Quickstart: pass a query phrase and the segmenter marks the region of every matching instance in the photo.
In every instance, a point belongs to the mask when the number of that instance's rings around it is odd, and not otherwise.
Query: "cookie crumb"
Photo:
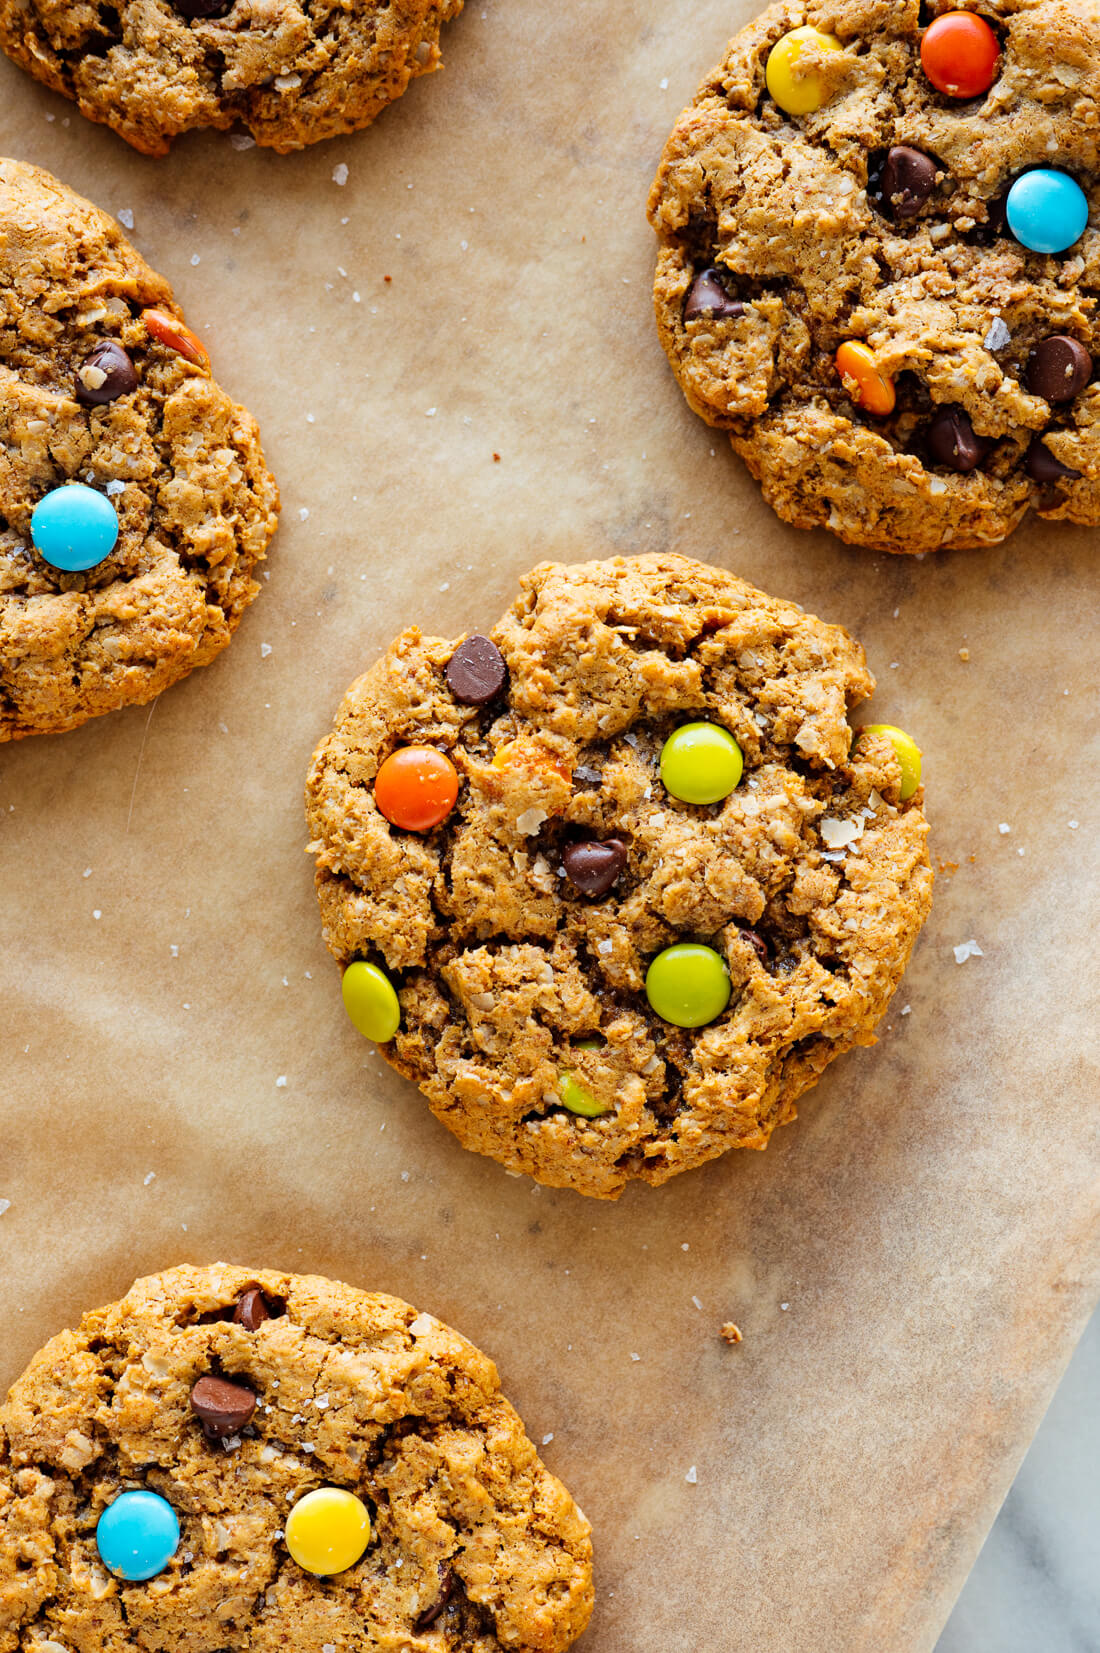
[[[743,1340],[743,1335],[739,1327],[734,1322],[727,1322],[720,1328],[720,1335],[728,1345],[740,1344]]]
[[[968,663],[970,659],[970,650],[964,647],[959,649],[958,654],[959,660],[964,663]]]

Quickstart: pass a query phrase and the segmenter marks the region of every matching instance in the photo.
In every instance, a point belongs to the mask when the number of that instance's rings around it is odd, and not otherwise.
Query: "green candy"
[[[596,1098],[591,1091],[572,1074],[564,1072],[559,1079],[559,1095],[564,1106],[572,1113],[591,1118],[599,1117],[610,1110]]]
[[[864,725],[862,732],[882,734],[889,738],[894,748],[901,770],[900,799],[904,802],[914,795],[920,785],[922,765],[922,755],[912,737],[898,727],[885,724]]]
[[[660,761],[661,780],[667,791],[678,800],[695,805],[713,804],[727,797],[739,784],[743,771],[743,757],[738,744],[727,730],[719,725],[700,721],[680,726],[663,744]]]
[[[385,1043],[392,1039],[398,1030],[401,1018],[397,992],[384,972],[374,964],[359,960],[348,965],[342,977],[342,997],[348,1016],[358,1031],[366,1037],[379,1043]]]
[[[714,1021],[725,1009],[730,997],[731,986],[724,959],[714,950],[701,944],[679,943],[664,950],[651,961],[646,977],[646,993],[652,1009],[664,1020],[680,1027],[695,1028]]]

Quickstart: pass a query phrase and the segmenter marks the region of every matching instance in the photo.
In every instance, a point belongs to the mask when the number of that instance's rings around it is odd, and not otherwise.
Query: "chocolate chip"
[[[880,186],[883,211],[898,220],[915,217],[934,192],[938,170],[936,162],[926,154],[908,146],[898,145],[889,150],[882,169]]]
[[[267,1304],[261,1291],[257,1288],[249,1288],[242,1293],[233,1313],[232,1320],[248,1331],[255,1331],[265,1321],[271,1317]]]
[[[1036,482],[1042,485],[1050,485],[1067,480],[1079,479],[1084,473],[1067,466],[1057,459],[1050,451],[1039,436],[1035,436],[1030,443],[1026,459],[1027,474]]]
[[[1072,401],[1084,390],[1091,378],[1094,366],[1093,359],[1083,344],[1070,336],[1054,335],[1042,341],[1032,352],[1027,369],[1027,386],[1033,393],[1054,404]]]
[[[738,931],[739,937],[751,946],[763,964],[768,964],[768,952],[767,945],[757,932],[749,928],[740,928]]]
[[[626,846],[622,841],[613,838],[603,841],[589,840],[568,845],[562,853],[562,862],[568,878],[582,894],[598,897],[607,893],[621,874],[627,862],[628,854]]]
[[[190,21],[203,20],[225,16],[231,9],[236,0],[171,0],[180,15]]]
[[[413,1633],[420,1634],[427,1630],[442,1614],[455,1592],[456,1582],[453,1572],[448,1568],[440,1568],[440,1581],[441,1593],[437,1600],[417,1617],[413,1624]]]
[[[718,320],[736,318],[743,314],[744,306],[741,301],[731,296],[725,287],[720,270],[712,266],[701,272],[695,279],[687,297],[683,315],[685,323],[703,316]]]
[[[456,699],[465,704],[480,706],[488,703],[501,693],[507,680],[507,669],[503,656],[495,644],[486,636],[476,634],[467,637],[454,653],[446,669],[446,681]]]
[[[936,461],[959,473],[966,474],[976,469],[988,451],[988,445],[975,435],[969,416],[959,407],[944,407],[939,410],[928,427],[927,438],[929,447]]]
[[[106,405],[121,396],[130,393],[137,387],[138,377],[131,358],[122,346],[111,340],[106,340],[96,345],[77,370],[75,386],[76,401],[85,406]]]
[[[209,1440],[217,1440],[238,1433],[250,1420],[256,1408],[256,1397],[252,1390],[245,1386],[214,1375],[205,1375],[198,1380],[191,1391],[190,1402],[193,1411],[199,1419]]]

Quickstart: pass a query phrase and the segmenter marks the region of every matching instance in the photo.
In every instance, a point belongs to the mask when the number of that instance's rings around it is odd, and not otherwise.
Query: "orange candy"
[[[952,98],[967,99],[983,96],[995,82],[1000,51],[999,41],[993,29],[982,17],[971,11],[953,11],[936,18],[927,29],[921,42],[921,61],[926,76],[937,90]]]
[[[209,369],[209,356],[198,337],[183,323],[165,311],[149,307],[142,312],[142,322],[150,336],[197,366]]]
[[[377,773],[374,789],[375,802],[382,815],[396,827],[415,832],[426,832],[444,820],[454,807],[459,792],[459,775],[453,763],[437,748],[426,746],[401,747],[384,760]]]
[[[493,767],[499,770],[509,768],[524,768],[529,770],[552,769],[568,783],[572,778],[571,771],[563,761],[538,742],[519,738],[504,744],[496,751],[492,760]]]
[[[867,344],[857,341],[847,341],[839,348],[836,358],[836,365],[847,392],[858,405],[873,415],[883,417],[891,413],[896,405],[896,394],[893,380],[878,371],[874,354]]]

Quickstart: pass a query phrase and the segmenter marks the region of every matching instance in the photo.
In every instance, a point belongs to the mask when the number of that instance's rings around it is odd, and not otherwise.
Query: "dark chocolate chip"
[[[1094,366],[1093,359],[1084,345],[1070,336],[1054,335],[1042,341],[1032,352],[1027,369],[1027,386],[1034,394],[1053,404],[1071,402],[1082,392],[1090,381]]]
[[[1035,436],[1030,443],[1026,459],[1027,474],[1040,485],[1051,485],[1062,481],[1078,479],[1084,474],[1065,465],[1053,455],[1039,436]]]
[[[909,146],[899,145],[890,149],[883,166],[880,185],[883,210],[897,220],[915,217],[934,192],[938,170],[936,162],[926,154]]]
[[[225,16],[232,8],[236,0],[172,0],[174,7],[180,15],[190,21],[203,20]]]
[[[728,294],[718,267],[710,267],[701,272],[695,279],[687,297],[683,315],[685,323],[704,316],[716,320],[737,318],[744,313],[744,303]]]
[[[248,1331],[254,1331],[265,1321],[271,1317],[267,1304],[261,1291],[257,1288],[249,1288],[242,1293],[233,1313],[232,1320]]]
[[[455,1592],[456,1582],[453,1572],[448,1568],[440,1568],[440,1582],[441,1594],[434,1603],[420,1614],[414,1622],[412,1627],[415,1634],[420,1634],[429,1629],[442,1614]]]
[[[85,406],[106,405],[121,396],[130,393],[137,387],[138,377],[131,358],[123,347],[112,340],[105,340],[94,347],[77,370],[75,386],[76,401]]]
[[[628,855],[626,845],[621,841],[613,838],[603,841],[589,840],[567,845],[562,854],[562,862],[568,878],[582,894],[595,897],[603,896],[610,890],[626,866]]]
[[[738,930],[739,937],[751,946],[763,964],[768,964],[768,951],[767,946],[760,934],[749,928],[742,928]]]
[[[252,1390],[241,1384],[213,1375],[205,1375],[198,1380],[191,1391],[190,1404],[209,1440],[217,1440],[238,1433],[250,1420],[256,1408],[256,1397]]]
[[[503,656],[495,644],[486,636],[476,634],[467,637],[454,653],[446,669],[446,678],[449,688],[456,699],[465,704],[480,706],[488,703],[501,693],[507,680],[507,669]]]
[[[988,451],[988,445],[975,435],[969,416],[959,407],[944,407],[937,412],[928,429],[927,435],[928,445],[936,461],[959,473],[966,474],[977,468]]]

